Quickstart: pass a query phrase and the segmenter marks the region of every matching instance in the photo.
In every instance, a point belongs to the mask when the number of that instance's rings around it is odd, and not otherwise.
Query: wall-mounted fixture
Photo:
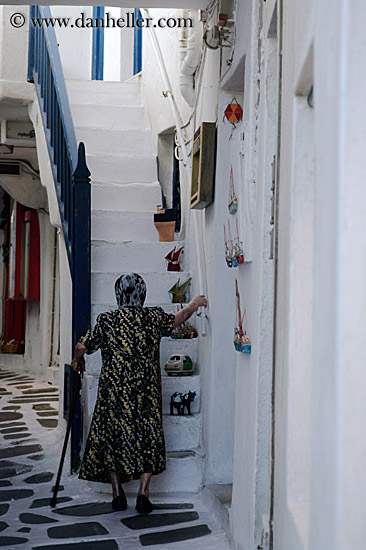
[[[231,43],[229,38],[231,34],[231,30],[226,27],[215,25],[211,28],[207,30],[204,36],[204,40],[208,48],[214,50],[220,48],[228,48],[232,47],[232,43]]]
[[[202,209],[212,203],[214,199],[215,158],[216,146],[216,123],[207,122],[203,122],[200,127],[196,132],[194,136],[193,149],[192,153],[191,192],[190,209]]]
[[[1,121],[1,144],[17,146],[24,147],[36,147],[35,133],[32,122],[28,121],[10,120],[5,120],[5,119]]]
[[[224,27],[229,21],[233,19],[234,7],[234,1],[232,0],[220,0],[218,8],[218,14],[217,25],[220,27]]]
[[[219,27],[215,25],[215,26],[210,29],[205,33],[204,38],[206,44],[209,49],[217,49],[220,47],[221,43],[221,36]]]

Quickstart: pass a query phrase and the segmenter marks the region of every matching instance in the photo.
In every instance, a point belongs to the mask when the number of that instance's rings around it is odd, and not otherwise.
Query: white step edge
[[[100,210],[118,212],[122,212],[126,211],[133,212],[148,212],[146,211],[156,212],[156,206],[162,203],[162,198],[160,183],[156,181],[147,184],[139,183],[124,184],[112,183],[103,183],[93,179],[91,187],[91,204],[92,210]]]
[[[126,129],[122,130],[114,129],[108,129],[96,127],[75,127],[76,140],[85,142],[86,154],[93,154],[97,155],[106,154],[134,154],[141,152],[146,155],[152,155],[153,151],[152,136],[150,131],[145,129]]]
[[[144,108],[140,106],[118,106],[105,104],[97,105],[89,104],[85,103],[81,104],[71,102],[70,107],[74,126],[81,127],[93,127],[127,130],[131,128],[148,129]]]
[[[157,164],[156,157],[151,155],[143,155],[139,156],[127,155],[99,155],[87,154],[86,162],[91,173],[91,179],[95,181],[102,182],[125,183],[142,183],[149,184],[155,182],[157,178]]]
[[[154,212],[115,212],[103,210],[93,210],[91,220],[91,229],[92,245],[98,246],[98,241],[113,243],[120,243],[134,239],[135,242],[159,242],[159,236],[154,224]]]
[[[92,240],[91,247],[91,261],[92,271],[103,273],[112,271],[119,272],[139,272],[144,270],[148,267],[153,272],[161,271],[162,273],[167,272],[165,256],[172,250],[172,243],[152,242],[147,242],[143,241],[137,242],[134,237],[130,241],[112,242],[96,240]],[[152,223],[150,229],[152,238],[158,234]],[[134,235],[134,227],[130,226],[130,236]],[[116,233],[115,238],[118,238]]]
[[[201,449],[196,449],[195,451],[185,452],[167,453],[167,470],[156,476],[152,476],[150,490],[152,494],[166,493],[168,494],[192,492],[196,493],[202,490],[203,482],[203,454]],[[87,482],[94,491],[107,494],[111,493],[111,485],[107,484]],[[139,487],[139,481],[132,481],[124,485],[124,489],[128,495],[136,495]]]

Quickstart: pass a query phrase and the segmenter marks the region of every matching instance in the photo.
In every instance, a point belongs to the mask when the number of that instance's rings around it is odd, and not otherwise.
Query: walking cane
[[[57,502],[57,495],[60,483],[61,476],[65,457],[68,441],[72,423],[75,406],[79,385],[81,374],[82,373],[78,372],[74,391],[72,401],[66,433],[61,456],[60,462],[58,470],[56,482],[54,487],[53,494],[50,504],[51,507],[55,507]]]

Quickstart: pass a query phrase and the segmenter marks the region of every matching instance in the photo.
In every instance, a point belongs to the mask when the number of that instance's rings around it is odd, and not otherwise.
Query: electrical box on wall
[[[218,10],[218,16],[217,25],[222,27],[226,25],[229,21],[233,19],[234,13],[234,1],[232,0],[221,0],[219,1]]]
[[[31,121],[7,120],[1,120],[1,144],[17,146],[22,147],[36,147],[35,132]]]
[[[202,209],[212,203],[214,199],[215,158],[216,146],[216,123],[203,122],[200,127],[196,132],[194,136],[192,155],[192,161],[191,194],[190,205],[191,209]]]

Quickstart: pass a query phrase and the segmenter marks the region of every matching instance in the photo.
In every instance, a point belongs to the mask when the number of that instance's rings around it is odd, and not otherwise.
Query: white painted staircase
[[[184,282],[190,273],[167,273],[164,256],[172,249],[172,243],[160,243],[153,222],[153,214],[161,200],[161,192],[157,177],[157,162],[152,150],[152,136],[147,124],[143,107],[140,102],[140,86],[138,82],[119,83],[98,81],[80,81],[70,80],[66,82],[77,141],[85,141],[87,161],[92,176],[92,324],[99,313],[116,308],[114,292],[114,282],[121,273],[131,271],[141,273],[147,285],[146,305],[160,305],[167,311],[173,311],[168,292],[179,277]],[[167,377],[164,372],[164,364],[173,353],[185,353],[197,361],[197,340],[175,340],[164,338],[161,344],[161,362],[163,385],[163,402],[164,424],[167,452],[167,471],[153,478],[151,488],[152,492],[196,492],[202,487],[203,456],[201,448],[200,375],[178,378]],[[95,401],[101,362],[100,352],[87,358],[87,370],[84,380],[84,405],[86,430],[88,431]],[[193,416],[169,416],[170,395],[176,391],[184,392],[189,390],[198,392],[192,407]],[[136,481],[129,485],[135,491]]]

